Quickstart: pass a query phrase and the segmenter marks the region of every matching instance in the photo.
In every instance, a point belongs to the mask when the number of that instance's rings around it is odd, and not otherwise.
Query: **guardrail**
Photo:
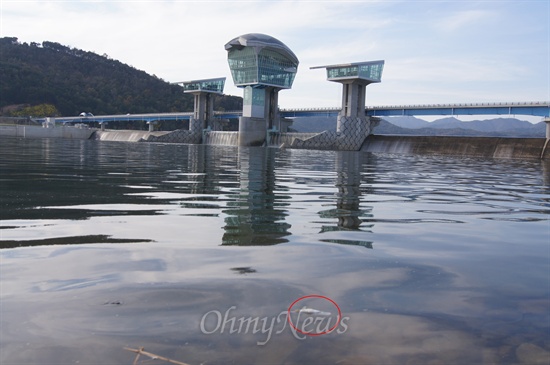
[[[452,108],[467,107],[474,108],[497,107],[515,107],[517,106],[550,107],[550,101],[538,101],[536,102],[502,102],[480,103],[463,103],[441,104],[415,104],[393,105],[387,105],[367,106],[365,110],[390,109],[414,109],[437,108]],[[281,108],[280,112],[286,112],[329,111],[340,110],[342,107],[315,107],[313,108]]]
[[[536,102],[504,102],[482,103],[464,103],[442,104],[428,104],[406,105],[373,106],[367,107],[366,110],[387,109],[404,109],[402,108],[411,109],[439,108],[462,108],[466,107],[471,108],[499,107],[520,107],[524,106],[541,107],[550,107],[550,101],[540,101]]]
[[[405,105],[394,105],[382,107],[382,106],[367,107],[366,111],[367,115],[374,116],[425,115],[528,115],[545,117],[550,115],[550,102],[543,101],[537,102],[507,102],[485,103],[468,103],[446,104]]]

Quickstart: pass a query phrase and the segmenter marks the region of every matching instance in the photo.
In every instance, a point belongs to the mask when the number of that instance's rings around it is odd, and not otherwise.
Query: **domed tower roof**
[[[225,45],[225,49],[229,51],[233,49],[241,49],[245,47],[254,47],[258,49],[270,49],[279,53],[280,53],[297,65],[299,62],[295,54],[283,43],[277,39],[271,36],[259,33],[250,33],[234,38]]]

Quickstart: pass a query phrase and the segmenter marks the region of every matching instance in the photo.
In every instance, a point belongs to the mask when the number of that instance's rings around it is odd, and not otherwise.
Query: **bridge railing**
[[[535,102],[498,102],[476,103],[434,104],[398,105],[376,106],[368,106],[364,109],[368,115],[375,116],[410,115],[455,115],[510,114],[544,116],[549,116],[550,106],[550,101],[537,101]],[[61,117],[55,119],[57,123],[88,123],[92,122],[101,123],[116,121],[132,121],[153,122],[163,120],[184,120],[193,117],[193,112],[176,113],[138,114],[93,116]],[[280,114],[286,117],[329,116],[333,117],[340,111],[342,107],[315,107],[311,108],[280,108]],[[214,112],[215,117],[228,118],[238,118],[242,113],[241,109],[233,111],[220,111]],[[37,121],[42,121],[46,118],[32,118]]]
[[[415,109],[438,108],[475,108],[498,107],[542,107],[550,107],[550,101],[538,101],[536,102],[498,102],[476,103],[464,103],[442,104],[417,104],[399,105],[377,106],[368,106],[366,109],[368,110],[385,109]]]
[[[319,112],[328,111],[337,111],[341,110],[341,107],[317,107],[313,108],[281,108],[280,111],[283,112],[298,112],[317,111],[321,111]]]

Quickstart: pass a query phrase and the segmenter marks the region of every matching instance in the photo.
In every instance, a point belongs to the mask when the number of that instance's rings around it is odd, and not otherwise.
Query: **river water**
[[[0,325],[0,364],[132,364],[137,355],[126,348],[139,349],[188,364],[525,364],[550,363],[550,163],[538,161],[463,159],[448,157],[381,155],[367,153],[88,141],[1,138],[0,143]],[[154,363],[143,354],[134,363]]]

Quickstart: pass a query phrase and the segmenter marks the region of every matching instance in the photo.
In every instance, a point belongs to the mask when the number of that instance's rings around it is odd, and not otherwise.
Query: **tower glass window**
[[[291,87],[294,80],[298,65],[298,60],[294,54],[288,47],[278,40],[270,36],[257,33],[251,33],[233,39],[224,46],[228,52],[228,62],[235,85],[239,87],[251,86],[258,87],[274,87],[282,89],[287,89]]]
[[[250,47],[246,47],[241,49],[236,48],[229,51],[228,56],[228,62],[234,81],[237,86],[258,83],[258,76],[257,57],[254,48]]]
[[[376,61],[334,65],[313,67],[311,68],[326,68],[327,74],[327,79],[330,81],[335,81],[340,82],[346,80],[350,81],[357,80],[364,83],[372,83],[381,82],[381,78],[384,65],[384,60]]]
[[[258,56],[258,61],[260,79],[260,83],[275,86],[279,86],[285,88],[290,88],[293,82],[297,69],[296,65],[290,60],[279,53],[268,49],[263,49]]]
[[[225,82],[225,78],[217,78],[215,79],[209,79],[181,82],[185,92],[206,92],[219,93],[219,94],[223,93],[224,86]]]

